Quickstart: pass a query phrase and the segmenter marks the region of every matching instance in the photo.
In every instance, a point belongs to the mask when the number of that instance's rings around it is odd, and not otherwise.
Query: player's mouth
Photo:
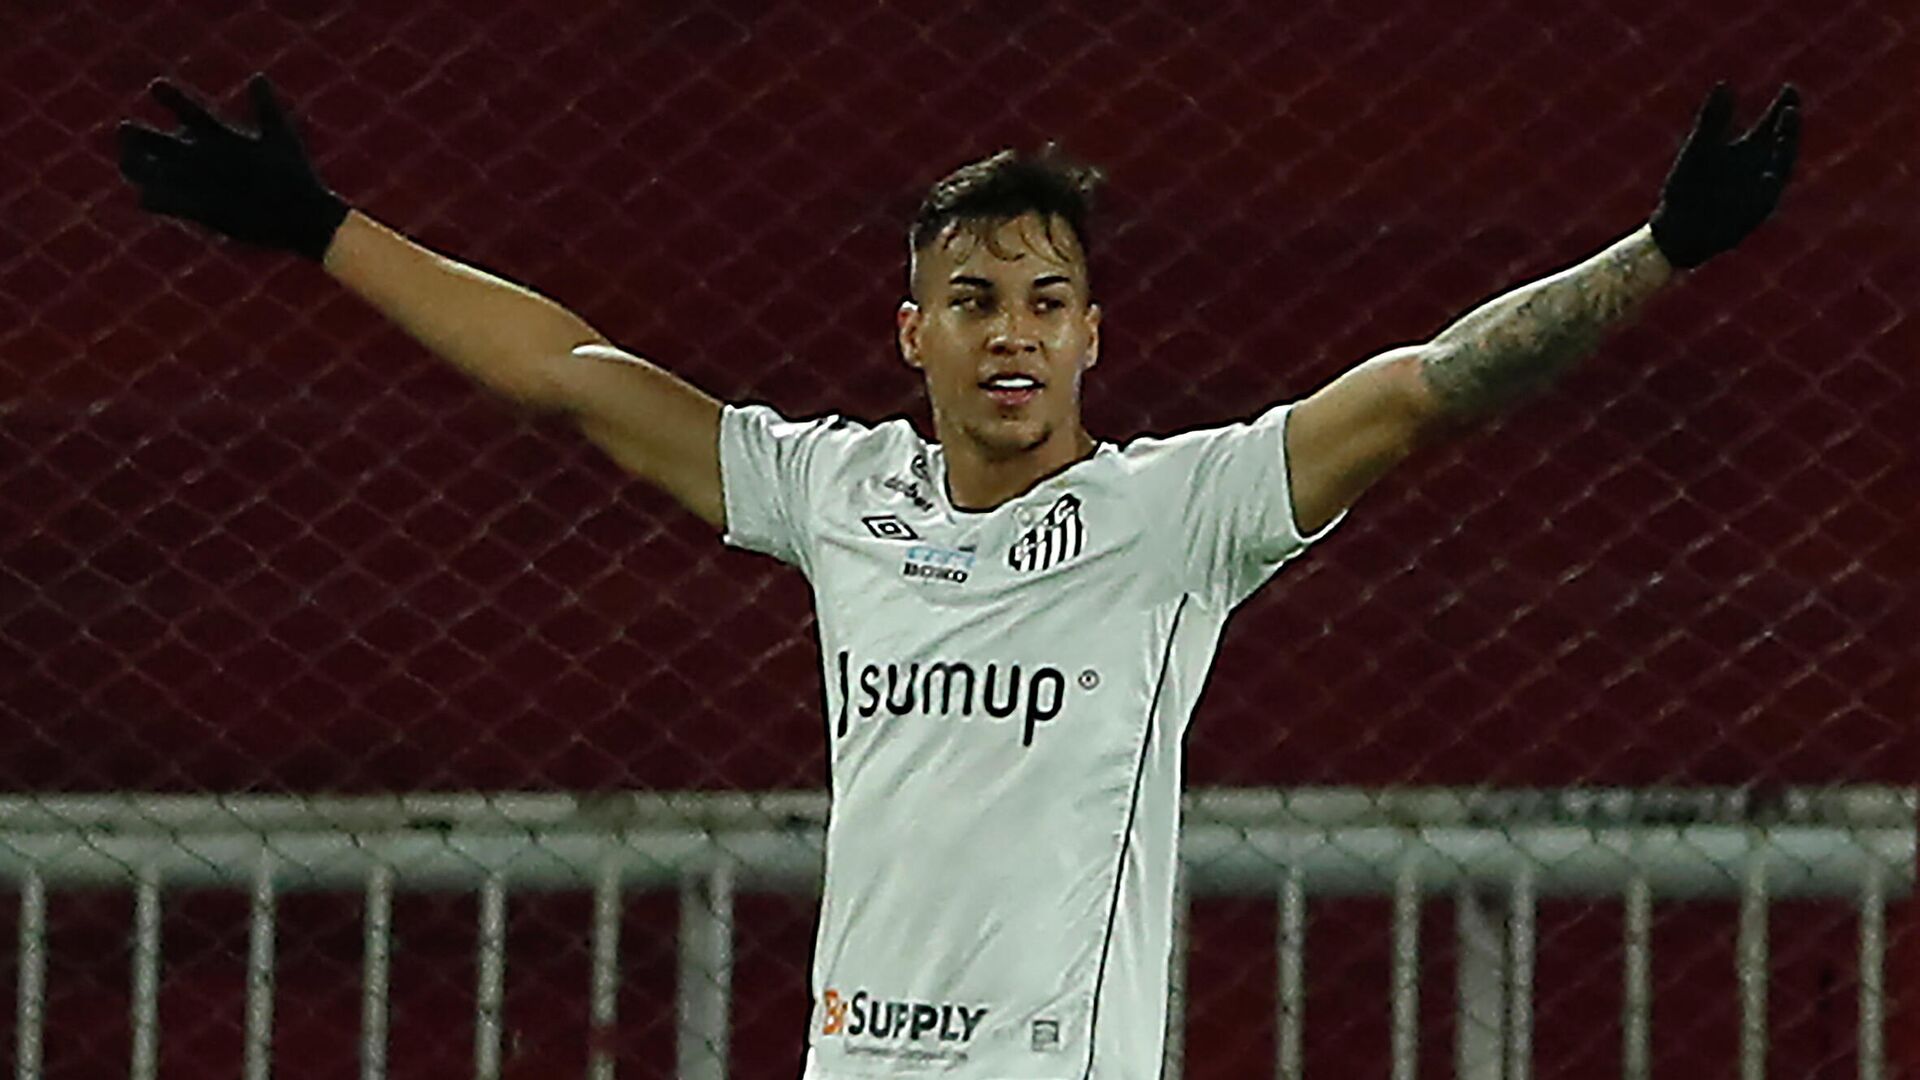
[[[1004,409],[1018,408],[1033,400],[1045,385],[1033,376],[1018,374],[1001,374],[982,381],[979,385],[996,404]]]

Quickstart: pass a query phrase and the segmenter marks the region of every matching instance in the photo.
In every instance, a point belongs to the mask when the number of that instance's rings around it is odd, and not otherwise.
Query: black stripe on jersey
[[[1126,863],[1148,751],[1152,744],[1153,724],[1158,702],[1162,692],[1179,623],[1189,597],[1183,595],[1170,626],[1167,645],[1162,658],[1153,696],[1146,714],[1147,727],[1131,792],[1127,820],[1116,868],[1116,878],[1094,986],[1093,1001],[1087,1036],[1088,1046],[1087,1066],[1081,1080],[1090,1080],[1094,1064],[1100,1003],[1106,967],[1115,928]],[[1179,859],[1176,846],[1176,874]]]

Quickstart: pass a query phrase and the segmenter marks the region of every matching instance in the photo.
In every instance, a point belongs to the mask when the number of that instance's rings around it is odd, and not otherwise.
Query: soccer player
[[[167,82],[152,88],[182,125],[173,133],[122,126],[122,167],[146,208],[313,260],[432,350],[510,399],[564,415],[623,466],[668,492],[733,545],[775,556],[806,573],[817,602],[831,768],[827,865],[813,973],[808,1077],[1142,1078],[1160,1071],[1176,853],[1182,737],[1228,614],[1343,516],[1360,495],[1405,457],[1549,383],[1674,275],[1736,245],[1772,212],[1793,167],[1799,119],[1797,92],[1786,86],[1754,129],[1735,136],[1731,90],[1714,88],[1671,169],[1649,223],[1575,266],[1486,301],[1428,341],[1380,352],[1298,402],[1277,404],[1245,422],[1116,444],[1093,437],[1081,423],[1081,381],[1099,355],[1101,316],[1089,278],[1087,205],[1100,176],[1055,154],[1001,153],[958,170],[933,186],[910,230],[910,296],[897,310],[898,347],[926,382],[934,428],[930,441],[904,420],[788,419],[764,405],[725,405],[652,363],[617,348],[578,317],[539,295],[427,250],[351,208],[320,183],[265,79],[253,81],[257,134],[230,127]]]

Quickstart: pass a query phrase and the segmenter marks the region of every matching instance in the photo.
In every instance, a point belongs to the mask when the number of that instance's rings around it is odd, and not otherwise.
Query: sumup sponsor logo
[[[1065,705],[1070,683],[1060,668],[948,660],[858,663],[848,649],[837,652],[839,707],[835,730],[836,737],[845,737],[856,719],[920,716],[972,722],[976,717],[992,724],[1006,724],[1019,717],[1022,727],[1021,746],[1030,747],[1040,726],[1058,717]],[[1091,691],[1099,681],[1082,677],[1070,684],[1084,692]]]
[[[838,990],[827,989],[822,1002],[823,1020],[820,1034],[893,1040],[963,1043],[971,1040],[988,1011],[987,1006],[970,1006],[962,1003],[891,1000],[875,997],[863,989],[844,997]]]

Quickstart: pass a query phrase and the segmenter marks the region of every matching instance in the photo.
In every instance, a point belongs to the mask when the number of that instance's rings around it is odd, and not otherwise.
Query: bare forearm
[[[1669,280],[1673,270],[1654,243],[1644,227],[1578,265],[1494,298],[1460,318],[1429,343],[1423,363],[1424,379],[1436,417],[1444,424],[1483,416],[1548,385],[1573,363],[1593,350],[1607,330],[1629,321],[1648,297]]]
[[[435,354],[452,363],[497,392],[533,408],[557,408],[562,404],[546,372],[578,345],[608,342],[583,320],[555,302],[532,291],[436,253],[357,212],[348,216],[326,251],[325,270]]]

